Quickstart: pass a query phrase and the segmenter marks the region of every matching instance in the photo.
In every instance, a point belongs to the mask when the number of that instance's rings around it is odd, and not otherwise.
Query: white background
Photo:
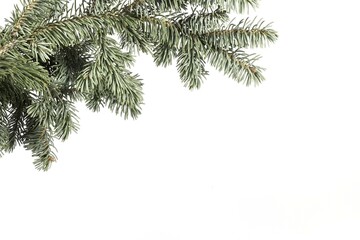
[[[31,154],[20,148],[0,159],[0,239],[9,240],[35,239],[40,240],[86,239],[163,240],[235,240],[360,239],[360,213],[359,138],[360,134],[359,95],[359,22],[357,1],[304,0],[296,1],[271,0],[262,2],[260,8],[252,14],[274,22],[273,27],[279,31],[280,39],[268,49],[258,51],[264,56],[260,64],[267,68],[265,82],[258,87],[245,87],[210,68],[210,75],[199,91],[189,91],[181,85],[175,66],[167,68],[156,68],[149,57],[142,56],[134,68],[144,79],[145,104],[139,120],[124,120],[106,111],[94,113],[80,107],[81,130],[66,142],[57,144],[59,161],[47,172],[38,172],[33,168]],[[8,16],[14,1],[1,1],[1,19]]]

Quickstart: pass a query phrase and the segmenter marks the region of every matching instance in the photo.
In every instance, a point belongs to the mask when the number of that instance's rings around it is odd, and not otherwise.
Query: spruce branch
[[[247,87],[252,84],[257,85],[265,79],[262,73],[263,69],[253,64],[261,57],[253,54],[246,54],[243,50],[237,49],[234,50],[230,49],[229,50],[219,47],[212,47],[208,49],[206,55],[209,63],[217,69],[238,82],[244,82]]]
[[[184,82],[184,86],[190,89],[195,89],[193,88],[199,89],[202,82],[205,78],[208,73],[205,69],[205,62],[201,47],[202,47],[200,43],[193,43],[194,40],[190,38],[185,44],[181,47],[177,56],[177,68],[180,75],[180,79]]]
[[[266,24],[262,19],[256,22],[256,18],[252,20],[248,18],[242,20],[237,24],[233,24],[231,23],[226,26],[224,25],[217,29],[212,30],[202,33],[200,36],[213,46],[227,47],[238,48],[248,48],[265,47],[272,43],[276,41],[277,37],[277,33],[271,28],[271,24]]]
[[[47,22],[52,20],[54,17],[62,15],[64,10],[64,2],[55,0],[21,0],[23,7],[22,11],[16,4],[12,16],[10,22],[12,26],[10,29],[10,35],[13,37],[17,37],[20,35],[25,35],[30,33],[35,28],[42,25]]]
[[[54,145],[53,138],[49,129],[42,125],[34,118],[29,117],[26,124],[28,128],[27,132],[24,136],[24,145],[25,149],[32,151],[32,155],[35,159],[34,164],[36,169],[46,171],[51,167],[51,164],[57,160],[57,158],[54,152],[56,149]]]
[[[131,66],[134,60],[133,57],[130,53],[122,52],[119,47],[116,41],[110,38],[105,38],[100,46],[98,46],[93,62],[88,63],[79,76],[77,80],[76,88],[80,91],[86,94],[85,100],[87,101],[87,106],[94,111],[98,111],[100,106],[106,106],[117,114],[123,115],[126,119],[130,114],[132,118],[136,118],[140,112],[142,101],[142,84],[138,76],[131,73],[126,67]]]
[[[63,141],[79,129],[79,121],[77,115],[76,102],[84,102],[91,111],[98,111],[105,107],[125,118],[138,118],[143,102],[142,78],[131,70],[138,52],[151,54],[157,66],[168,66],[175,61],[180,80],[188,89],[198,89],[204,81],[208,73],[205,68],[207,62],[229,77],[246,85],[255,85],[264,81],[263,68],[256,65],[260,55],[247,53],[249,48],[266,47],[277,40],[277,34],[271,25],[262,20],[246,18],[229,22],[229,14],[233,11],[243,14],[250,10],[258,7],[259,0],[128,0],[124,1],[112,0],[79,0],[75,1],[61,0],[21,0],[21,6],[15,6],[10,19],[4,27],[0,27],[0,156],[6,152],[11,152],[18,144],[33,152],[35,168],[46,171],[56,159],[54,141],[58,139]]]

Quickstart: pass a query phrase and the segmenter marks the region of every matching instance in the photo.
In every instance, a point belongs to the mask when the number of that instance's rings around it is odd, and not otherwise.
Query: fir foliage
[[[206,77],[206,62],[234,80],[248,85],[261,83],[264,79],[261,67],[255,65],[260,56],[246,52],[250,48],[264,47],[277,40],[277,32],[262,20],[245,18],[236,22],[229,19],[229,14],[233,11],[242,14],[258,6],[260,0],[85,0],[79,1],[57,0],[20,0],[21,4],[15,6],[5,26],[0,28],[0,156],[5,152],[11,152],[18,144],[33,152],[35,168],[46,171],[56,159],[54,143],[55,139],[66,140],[72,132],[77,132],[79,125],[74,104],[78,101],[84,101],[88,108],[98,112],[103,106],[126,118],[136,118],[140,113],[143,101],[142,92],[142,81],[139,76],[129,70],[134,63],[136,55],[140,52],[151,54],[157,66],[167,66],[175,62],[182,82],[190,89],[199,89]]]

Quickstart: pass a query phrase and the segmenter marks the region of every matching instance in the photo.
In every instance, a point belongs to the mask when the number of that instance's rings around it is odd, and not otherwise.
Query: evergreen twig
[[[259,0],[121,0],[79,0],[75,1],[61,0],[21,0],[21,6],[15,6],[11,16],[6,25],[0,29],[0,157],[3,153],[13,151],[16,145],[24,145],[35,157],[35,167],[40,170],[47,170],[56,159],[54,139],[66,140],[72,132],[76,132],[79,126],[75,105],[76,101],[83,101],[90,110],[99,111],[103,106],[126,118],[136,118],[140,113],[143,102],[142,79],[130,70],[138,51],[152,55],[157,66],[168,66],[175,60],[181,81],[190,89],[200,88],[207,76],[206,63],[210,64],[231,78],[247,85],[258,84],[264,80],[263,69],[256,64],[260,56],[246,53],[247,49],[267,46],[278,38],[276,31],[262,20],[245,18],[237,23],[229,22],[229,12],[234,11],[242,14],[252,8],[258,7]]]

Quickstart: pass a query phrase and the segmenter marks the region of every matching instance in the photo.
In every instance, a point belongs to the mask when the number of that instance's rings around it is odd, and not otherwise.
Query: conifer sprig
[[[143,101],[142,80],[139,75],[130,71],[138,52],[151,54],[157,66],[167,66],[175,62],[181,80],[188,89],[198,89],[205,80],[208,73],[206,69],[207,63],[231,78],[246,85],[256,85],[264,80],[263,69],[257,65],[258,55],[246,53],[249,48],[265,47],[277,40],[277,33],[269,24],[262,20],[246,18],[238,20],[229,21],[229,12],[234,11],[242,15],[259,5],[259,0],[102,0],[20,0],[20,5],[15,7],[5,26],[0,29],[0,156],[5,152],[12,152],[17,145],[22,145],[33,153],[35,168],[46,171],[57,158],[54,143],[56,139],[63,141],[79,129],[79,121],[76,112],[76,102],[84,102],[91,111],[99,111],[103,106],[126,118],[130,117],[135,118],[140,114]]]

